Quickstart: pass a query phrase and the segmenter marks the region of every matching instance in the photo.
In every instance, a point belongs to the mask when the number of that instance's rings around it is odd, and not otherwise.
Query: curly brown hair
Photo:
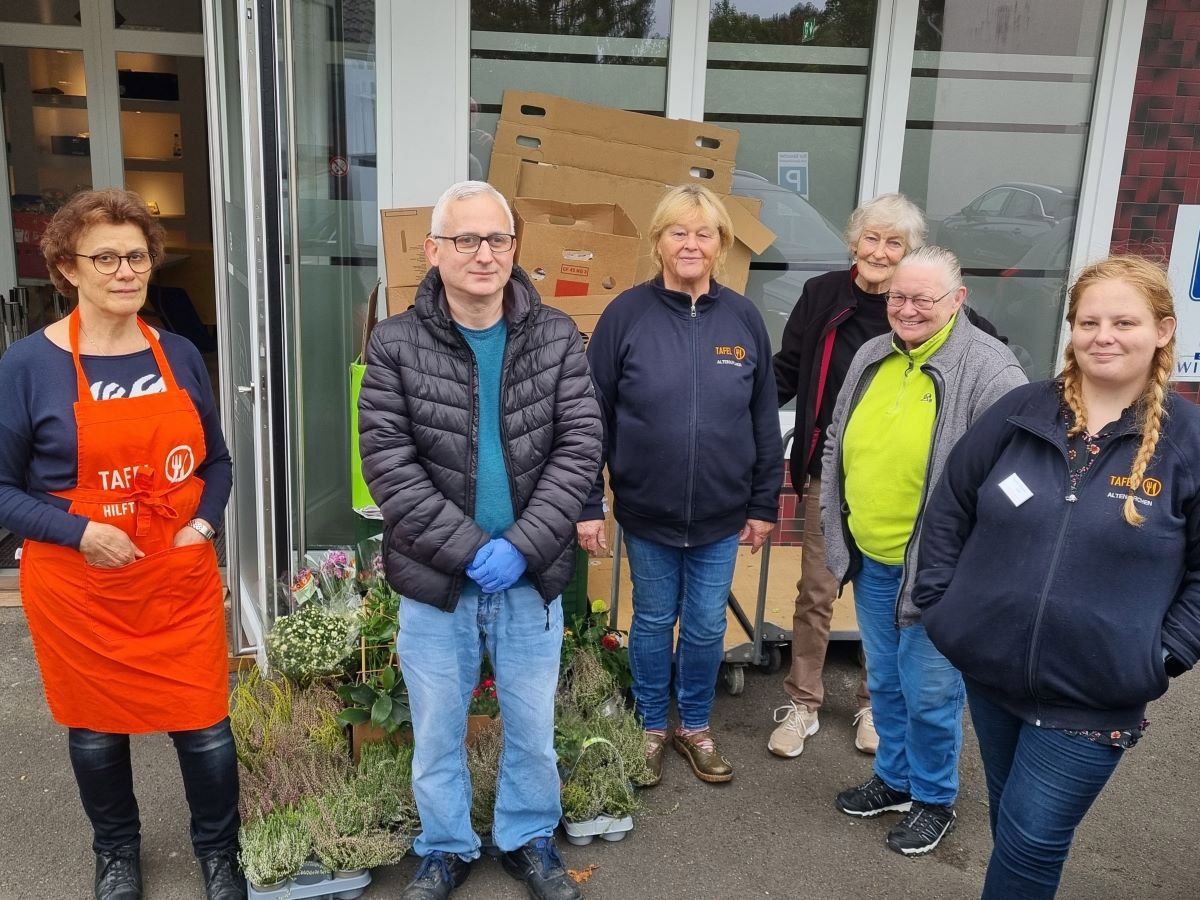
[[[131,223],[140,227],[147,239],[147,247],[155,264],[162,258],[165,235],[164,230],[140,196],[132,191],[112,188],[101,190],[83,191],[73,196],[54,216],[41,238],[40,246],[54,287],[65,296],[75,299],[78,290],[59,272],[58,265],[74,265],[78,240],[85,230],[97,224],[118,224]]]

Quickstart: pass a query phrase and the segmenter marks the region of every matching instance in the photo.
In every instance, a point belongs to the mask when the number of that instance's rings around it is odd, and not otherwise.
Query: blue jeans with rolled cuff
[[[908,792],[921,803],[945,806],[954,804],[959,787],[958,766],[962,743],[965,690],[961,675],[930,641],[923,625],[915,624],[899,628],[896,624],[896,605],[903,570],[901,566],[884,564],[863,555],[861,571],[853,580],[857,620],[867,662],[868,684],[879,745],[874,762],[874,772],[891,788]]]
[[[645,729],[666,729],[672,681],[672,650],[674,645],[674,687],[680,722],[684,728],[701,728],[708,725],[719,668],[723,658],[727,603],[737,557],[738,533],[704,546],[675,548],[625,533],[633,590],[630,653],[634,698]],[[677,645],[673,637],[676,622],[679,628]]]
[[[1035,726],[1011,714],[968,684],[969,707],[983,763],[989,799],[989,815],[994,845],[986,874],[982,900],[1048,900],[1055,896],[1076,829],[1115,770],[1125,750],[1056,730]]]
[[[228,718],[208,728],[169,733],[176,749],[190,813],[190,833],[196,857],[202,859],[218,853],[237,849],[240,820],[238,809],[239,786],[236,754],[229,722]],[[140,846],[140,823],[138,806],[134,792],[129,736],[70,727],[68,742],[69,753],[84,809],[93,827],[93,848],[96,853]]]
[[[554,741],[554,704],[563,634],[561,597],[547,606],[535,588],[518,583],[505,591],[488,594],[469,581],[454,611],[448,612],[405,597],[400,606],[397,650],[410,702],[414,733],[413,786],[422,828],[412,847],[419,857],[438,850],[468,860],[479,857],[481,841],[471,826],[472,786],[468,770],[465,742],[468,710],[473,689],[477,687],[482,653],[485,647],[494,669],[503,733],[503,745],[494,811],[493,842],[502,851],[512,851],[537,838],[551,836],[561,815],[559,776]]]

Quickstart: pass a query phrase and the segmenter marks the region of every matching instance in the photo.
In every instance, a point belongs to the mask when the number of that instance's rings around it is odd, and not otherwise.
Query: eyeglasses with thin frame
[[[888,292],[886,301],[889,308],[894,309],[901,309],[907,301],[911,301],[914,307],[920,311],[928,311],[939,301],[956,289],[952,288],[936,298],[932,298],[916,296],[910,296],[893,292]]]
[[[155,255],[146,251],[135,251],[129,254],[122,255],[109,252],[91,255],[80,254],[76,253],[75,256],[90,259],[98,273],[104,275],[113,275],[119,270],[123,260],[127,262],[131,271],[137,274],[143,274],[149,271],[153,266]]]
[[[461,253],[472,254],[476,253],[482,243],[486,241],[493,252],[502,253],[511,249],[515,239],[515,235],[506,233],[494,233],[489,235],[463,234],[454,236],[438,235],[430,235],[437,240],[449,240],[453,242],[456,250]]]

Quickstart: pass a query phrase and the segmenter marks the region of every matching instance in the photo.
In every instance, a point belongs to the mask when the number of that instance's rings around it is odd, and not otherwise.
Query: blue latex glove
[[[472,563],[466,570],[466,574],[479,585],[482,590],[488,593],[496,593],[506,590],[514,584],[526,570],[527,563],[524,557],[510,542],[503,538],[495,538],[478,551]]]

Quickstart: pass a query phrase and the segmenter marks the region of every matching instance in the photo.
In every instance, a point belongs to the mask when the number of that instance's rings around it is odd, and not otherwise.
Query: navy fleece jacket
[[[688,294],[669,290],[658,280],[638,285],[615,298],[600,317],[587,351],[605,428],[605,448],[618,522],[631,534],[672,547],[702,546],[740,531],[748,518],[775,521],[784,469],[770,341],[761,315],[747,298],[713,281],[709,291],[693,304]],[[580,519],[602,519],[603,478],[600,474]]]
[[[914,597],[932,642],[964,674],[1009,712],[1031,723],[1055,729],[1116,730],[1138,726],[1147,703],[1168,689],[1163,649],[1184,668],[1192,668],[1200,652],[1200,408],[1170,392],[1161,437],[1136,498],[1145,523],[1134,528],[1121,517],[1130,469],[1141,435],[1128,424],[1101,451],[1075,490],[1070,489],[1065,425],[1059,413],[1060,390],[1053,381],[1014,389],[988,410],[956,445],[925,511]]]

